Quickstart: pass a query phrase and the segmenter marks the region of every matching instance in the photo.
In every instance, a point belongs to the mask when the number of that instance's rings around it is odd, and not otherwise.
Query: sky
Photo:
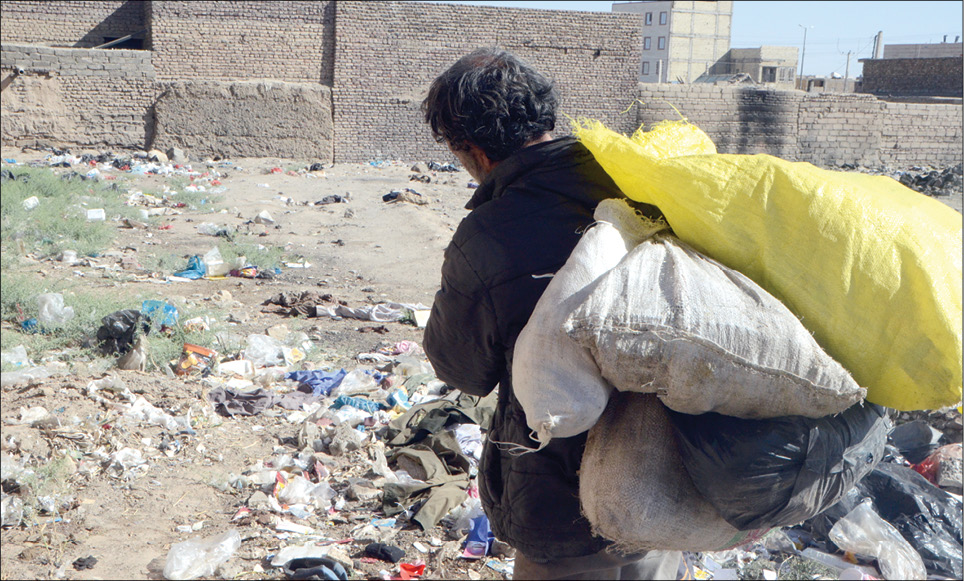
[[[883,30],[883,44],[940,43],[947,34],[947,41],[953,43],[955,36],[962,36],[962,2],[958,0],[948,1],[766,1],[734,0],[731,38],[731,48],[754,48],[762,45],[795,46],[803,53],[803,75],[829,76],[833,73],[845,74],[850,51],[850,76],[855,77],[862,72],[858,59],[872,57],[874,35]],[[444,0],[444,3],[507,6],[542,9],[611,12],[612,1],[598,0],[545,1],[478,0]],[[806,45],[804,53],[804,27],[806,27]]]

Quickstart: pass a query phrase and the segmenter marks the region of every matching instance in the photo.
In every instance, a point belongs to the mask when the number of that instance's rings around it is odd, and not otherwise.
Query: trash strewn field
[[[488,535],[474,478],[493,400],[466,397],[437,380],[420,347],[422,331],[438,282],[443,253],[475,184],[466,172],[443,162],[384,161],[323,167],[313,160],[189,160],[183,152],[122,153],[3,150],[2,181],[2,550],[0,577],[5,578],[284,578],[317,566],[317,578],[388,579],[511,579],[513,550]],[[720,553],[686,554],[690,578],[749,579],[853,578],[854,571],[879,576],[873,556],[838,553],[827,532],[844,515],[774,532],[751,547]],[[899,415],[891,462],[912,465],[934,484],[960,496],[960,452],[945,445],[962,442],[960,409]],[[880,170],[961,210],[961,166],[947,170]]]

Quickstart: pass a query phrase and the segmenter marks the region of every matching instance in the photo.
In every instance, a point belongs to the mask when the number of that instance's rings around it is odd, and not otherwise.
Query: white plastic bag
[[[874,510],[870,499],[866,499],[833,526],[829,533],[830,539],[843,550],[877,558],[881,572],[886,580],[904,579],[909,580],[927,580],[927,573],[921,557],[916,551],[901,535],[895,527],[881,518]]]
[[[202,539],[196,538],[173,545],[168,553],[163,573],[165,578],[171,580],[187,580],[214,575],[219,566],[231,558],[241,545],[241,538],[239,532],[235,529],[231,529],[223,533]]]
[[[73,308],[64,306],[64,299],[62,295],[58,293],[44,293],[37,297],[39,312],[37,317],[38,321],[41,325],[60,325],[72,319],[75,314]]]
[[[272,366],[282,366],[286,364],[284,353],[284,345],[275,339],[267,335],[255,334],[248,335],[248,345],[244,352],[245,359],[250,360],[256,368]]]

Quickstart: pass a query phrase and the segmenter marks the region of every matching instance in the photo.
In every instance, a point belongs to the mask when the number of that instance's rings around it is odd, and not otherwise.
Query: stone
[[[411,171],[416,172],[423,174],[429,173],[428,165],[424,162],[417,162],[411,167]]]
[[[183,150],[175,147],[170,147],[167,152],[167,155],[170,161],[178,164],[186,162],[187,158]]]
[[[265,333],[269,336],[283,343],[289,335],[290,331],[286,325],[282,324],[278,324],[267,329]]]

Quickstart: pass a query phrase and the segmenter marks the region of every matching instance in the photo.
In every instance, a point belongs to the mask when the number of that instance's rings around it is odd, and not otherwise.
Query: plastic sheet
[[[858,404],[840,414],[817,419],[793,416],[763,420],[746,420],[713,413],[692,415],[670,412],[684,464],[696,487],[730,524],[741,530],[798,524],[832,506],[883,458],[890,424],[884,409],[872,404]]]

